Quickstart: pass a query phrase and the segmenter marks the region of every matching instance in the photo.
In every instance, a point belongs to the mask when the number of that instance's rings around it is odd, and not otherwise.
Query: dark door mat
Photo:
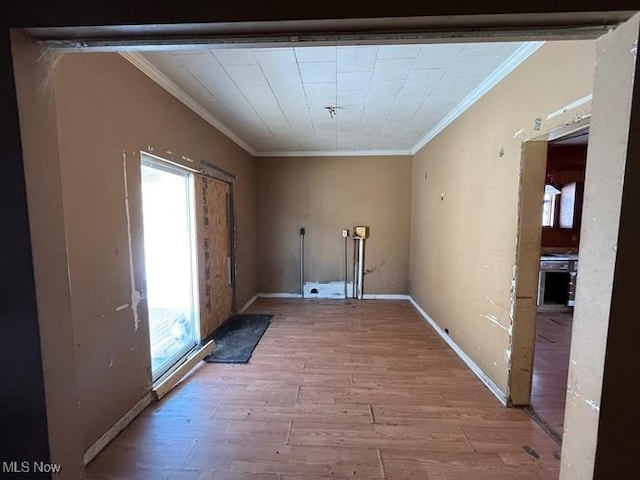
[[[210,363],[247,363],[251,357],[253,351],[270,324],[270,320],[274,315],[262,314],[244,314],[240,315],[235,315],[226,321],[213,333],[212,338],[216,341],[216,346],[210,355],[204,358],[204,361]]]

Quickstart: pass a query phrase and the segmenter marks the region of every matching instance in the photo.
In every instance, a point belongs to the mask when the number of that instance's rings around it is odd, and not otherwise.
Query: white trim
[[[251,155],[256,157],[257,153],[250,146],[212,114],[197,101],[171,80],[138,52],[132,52],[119,52],[120,55],[131,63],[168,92],[197,114],[215,128]]]
[[[558,110],[547,115],[546,120],[549,120],[553,118],[561,115],[572,109],[576,108],[589,102],[593,99],[593,94],[589,94],[574,101]]]
[[[84,465],[88,465],[111,441],[135,419],[152,401],[153,397],[152,392],[149,392],[139,401],[119,420],[110,428],[92,445],[85,451],[83,458]]]
[[[453,341],[450,337],[426,312],[411,296],[409,300],[426,321],[461,359],[470,369],[488,388],[501,403],[502,405],[507,406],[507,397],[502,391],[478,365]]]
[[[323,283],[317,282],[306,282],[304,285],[304,294],[305,298],[311,299],[315,298],[320,299],[345,299],[345,285],[344,281],[334,281],[332,282]],[[347,283],[347,293],[353,290],[353,283]],[[317,293],[311,293],[315,289]]]
[[[151,160],[155,160],[159,162],[173,166],[180,170],[196,174],[201,174],[201,171],[173,160],[168,159],[157,154],[151,151],[150,152],[149,148],[140,150],[141,156],[145,156],[150,157]],[[174,155],[170,152],[164,152],[167,154]]]
[[[120,419],[110,428],[92,445],[85,452],[83,458],[84,465],[88,465],[94,458],[154,400],[159,400],[171,390],[199,362],[215,348],[215,342],[211,339],[207,344],[188,355],[161,378],[154,386],[151,392],[149,392]]]
[[[409,156],[414,155],[489,91],[537,50],[546,42],[526,42],[519,48],[465,98],[444,117],[435,127],[428,132],[410,149],[403,149],[341,150],[305,151],[256,151],[192,97],[171,80],[138,52],[122,51],[118,53],[176,98],[243,149],[254,157],[299,157],[352,156]]]
[[[540,48],[546,42],[528,42],[519,48],[501,65],[452,110],[412,148],[410,154],[414,155],[475,103],[490,90]]]
[[[484,384],[499,401],[502,405],[507,406],[507,397],[502,391],[491,379],[450,337],[426,312],[410,295],[404,294],[365,294],[363,299],[394,300],[403,300],[411,302],[414,307],[422,316],[425,320],[459,357],[469,368]],[[287,293],[258,293],[257,298],[279,298],[288,299],[301,298],[301,294]],[[345,300],[354,300],[350,298]]]
[[[259,297],[259,294],[256,294],[247,302],[242,306],[238,312],[238,313],[242,313],[248,309]]]
[[[404,294],[364,294],[362,299],[367,299],[388,300],[410,300],[411,296]]]
[[[302,298],[300,293],[259,293],[258,296],[260,298],[278,298],[287,299]]]
[[[324,157],[329,156],[333,157],[340,156],[408,156],[412,155],[411,150],[389,150],[374,149],[370,150],[333,150],[311,151],[259,151],[255,153],[255,157]]]
[[[547,134],[547,141],[552,142],[550,141],[561,140],[565,137],[571,136],[579,132],[588,130],[590,127],[591,114],[589,113],[588,115],[584,115],[577,123],[558,128],[553,130]]]
[[[364,299],[394,300],[410,300],[411,296],[404,294],[364,294]],[[257,298],[271,298],[294,299],[302,299],[301,295],[298,293],[258,293]],[[345,298],[343,297],[321,297],[314,295],[304,298],[308,300],[319,299],[326,299],[331,298],[340,300]],[[345,300],[354,300],[353,298],[349,297]]]
[[[152,391],[157,401],[161,399],[175,387],[184,377],[191,370],[205,357],[213,351],[216,345],[214,340],[210,340],[203,346],[197,349],[189,354],[171,370],[154,383]]]

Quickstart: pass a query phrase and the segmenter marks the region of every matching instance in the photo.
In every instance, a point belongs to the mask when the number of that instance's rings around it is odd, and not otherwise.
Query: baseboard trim
[[[171,390],[201,360],[215,348],[215,342],[212,340],[189,356],[176,368],[161,381],[126,413],[93,444],[85,452],[83,456],[83,462],[85,466],[87,465],[123,430],[152,402],[159,400]]]
[[[256,294],[247,302],[242,306],[238,312],[238,313],[242,313],[246,311],[259,297],[259,294]]]
[[[451,338],[427,313],[413,298],[411,295],[403,294],[364,294],[363,299],[388,300],[402,300],[409,301],[425,320],[469,368],[485,385],[500,402],[503,406],[507,406],[507,398],[505,394],[491,379]],[[259,298],[301,299],[303,297],[298,293],[258,293],[240,310],[243,311],[247,308]],[[352,300],[350,297],[345,300]],[[313,299],[313,296],[308,299]]]
[[[215,343],[211,341],[174,371],[172,375],[147,394],[92,445],[85,452],[83,458],[84,465],[87,465],[124,429],[153,401],[154,396],[158,399],[167,394],[195,364],[215,347]],[[501,390],[488,376],[445,332],[410,295],[402,294],[365,294],[363,299],[394,300],[404,300],[409,301],[425,320],[470,369],[485,385],[503,405],[508,405],[506,396]],[[301,298],[301,294],[285,293],[258,293],[247,302],[239,311],[242,312],[249,308],[258,298],[279,298],[286,299]]]
[[[410,300],[410,296],[406,294],[364,294],[363,299],[393,300]],[[271,298],[294,299],[300,299],[302,298],[301,294],[297,293],[258,293],[255,298]],[[354,300],[353,298],[349,297],[345,299],[342,297],[328,297],[311,296],[303,298],[308,300],[319,299],[324,300],[328,299],[343,300]]]
[[[302,298],[301,294],[299,293],[259,293],[256,295],[260,298],[274,298],[291,299],[298,298],[298,299]]]
[[[388,300],[410,300],[410,296],[405,294],[364,294],[362,299],[367,299]]]
[[[83,462],[85,466],[89,464],[111,441],[135,419],[153,400],[153,396],[152,392],[149,392],[139,401],[119,420],[108,430],[92,445],[85,451],[83,458]]]
[[[427,313],[411,296],[409,300],[425,320],[471,370],[485,385],[490,390],[503,406],[507,406],[507,397],[502,391],[478,365],[453,341],[450,337]]]

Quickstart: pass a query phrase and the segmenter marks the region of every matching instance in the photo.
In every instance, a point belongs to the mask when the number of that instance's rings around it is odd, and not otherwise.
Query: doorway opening
[[[163,375],[183,357],[194,348],[199,340],[196,264],[195,253],[193,174],[142,153],[141,165],[144,241],[152,373],[154,382]]]
[[[576,131],[548,142],[542,222],[540,269],[539,275],[533,374],[530,408],[536,417],[545,423],[553,437],[561,441],[563,429],[575,295],[578,278],[578,261],[589,130],[588,125]]]
[[[518,299],[528,299],[526,305],[521,305],[517,313],[518,331],[513,340],[523,353],[519,370],[530,374],[519,383],[511,383],[511,397],[514,404],[524,406],[533,417],[559,444],[562,440],[567,387],[575,294],[578,278],[580,235],[589,131],[589,114],[582,121],[557,128],[523,144],[523,162],[518,264]]]

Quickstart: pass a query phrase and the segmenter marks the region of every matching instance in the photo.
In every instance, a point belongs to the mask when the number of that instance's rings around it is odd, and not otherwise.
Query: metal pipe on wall
[[[364,269],[364,264],[365,242],[365,238],[358,238],[358,278],[357,299],[363,299],[364,287],[363,289]]]
[[[364,267],[365,241],[369,236],[369,226],[357,226],[353,228],[354,251],[354,265],[353,288],[353,298],[363,299],[364,293]]]
[[[304,252],[304,240],[306,231],[304,227],[300,229],[299,233],[300,235],[300,290],[301,298],[304,298],[304,259],[305,261]]]
[[[357,281],[358,277],[357,248],[357,240],[354,236],[353,241],[353,277],[352,290],[352,298],[357,299]]]
[[[347,299],[348,297],[348,243],[349,231],[343,228],[342,234],[344,241],[344,298]]]

